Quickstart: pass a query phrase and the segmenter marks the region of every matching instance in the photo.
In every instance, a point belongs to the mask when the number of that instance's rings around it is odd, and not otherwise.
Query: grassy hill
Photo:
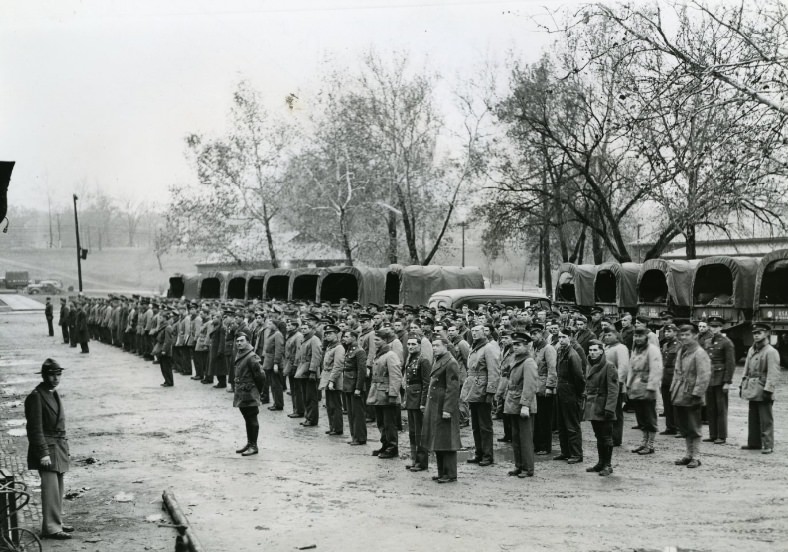
[[[88,290],[113,290],[138,291],[148,293],[159,293],[167,290],[169,276],[176,272],[195,272],[194,258],[182,253],[167,254],[162,259],[163,271],[159,270],[158,263],[152,250],[136,248],[106,248],[102,251],[91,250],[87,259],[82,261],[83,289]],[[9,249],[0,251],[0,277],[3,277],[6,271],[19,270],[28,270],[31,279],[54,279],[61,280],[67,289],[70,285],[77,289],[77,264],[75,249]]]

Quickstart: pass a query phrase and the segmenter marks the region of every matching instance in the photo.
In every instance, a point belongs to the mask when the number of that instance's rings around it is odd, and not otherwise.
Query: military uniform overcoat
[[[683,346],[678,350],[671,390],[671,398],[674,406],[685,407],[704,405],[706,392],[710,380],[711,366],[709,356],[701,346],[694,344],[689,346]]]
[[[241,350],[235,360],[234,378],[234,396],[233,407],[252,407],[261,405],[260,396],[260,392],[265,382],[265,376],[262,370],[260,359],[250,346],[247,350]]]
[[[619,391],[617,367],[603,356],[595,363],[591,361],[586,378],[586,386],[585,391],[586,397],[583,416],[583,421],[595,421],[616,420],[615,414]],[[612,418],[605,418],[605,411],[614,413]]]
[[[429,388],[422,429],[422,438],[421,445],[429,451],[440,451],[445,452],[461,450],[459,399],[460,387],[458,362],[447,352],[435,358],[430,375]],[[452,415],[450,419],[443,419],[442,412],[447,412]]]

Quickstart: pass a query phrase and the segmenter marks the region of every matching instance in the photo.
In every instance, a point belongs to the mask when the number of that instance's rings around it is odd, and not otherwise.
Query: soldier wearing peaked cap
[[[706,349],[711,361],[711,376],[708,388],[706,392],[706,407],[709,426],[709,436],[705,441],[717,444],[724,444],[727,438],[728,412],[728,393],[732,380],[735,367],[735,350],[733,342],[721,331],[724,321],[721,317],[712,316],[708,320],[710,337],[707,343]]]
[[[63,476],[69,469],[69,452],[64,409],[56,388],[59,384],[63,369],[54,359],[45,359],[40,372],[43,381],[29,394],[25,401],[26,430],[29,444],[27,458],[28,469],[38,470],[41,482],[42,526],[42,537],[60,540],[70,539],[73,527],[63,524],[62,520],[64,487]]]
[[[508,471],[508,475],[522,478],[534,476],[535,457],[533,433],[534,429],[534,419],[538,409],[537,400],[537,393],[539,386],[538,368],[533,356],[532,339],[527,333],[515,332],[511,334],[513,357],[505,395],[504,414],[509,419],[512,430],[512,445],[514,453],[515,470]]]
[[[773,396],[780,375],[779,360],[779,353],[769,343],[769,336],[772,328],[766,324],[757,323],[752,325],[753,344],[747,354],[742,381],[740,388],[740,397],[749,401],[748,431],[748,443],[741,448],[746,450],[761,449],[761,454],[769,454],[773,452],[774,445]]]

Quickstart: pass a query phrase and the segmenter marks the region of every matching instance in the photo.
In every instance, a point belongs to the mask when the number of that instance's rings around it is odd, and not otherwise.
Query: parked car
[[[466,304],[473,311],[480,305],[489,303],[506,306],[515,306],[520,308],[534,306],[547,310],[551,310],[551,300],[544,293],[523,291],[495,289],[453,289],[436,292],[428,299],[428,306],[434,308],[442,306],[448,308],[459,309]]]
[[[62,293],[62,287],[59,282],[51,281],[42,281],[38,283],[29,284],[25,289],[26,293],[33,295],[56,295]]]

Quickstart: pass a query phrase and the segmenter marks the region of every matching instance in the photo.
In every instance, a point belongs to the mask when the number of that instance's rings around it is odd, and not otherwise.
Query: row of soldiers
[[[632,451],[642,455],[654,454],[657,428],[656,394],[662,394],[667,427],[661,434],[684,436],[688,452],[676,463],[690,467],[700,466],[701,408],[707,406],[711,441],[722,444],[727,437],[727,397],[735,366],[732,343],[721,333],[722,320],[677,328],[667,311],[657,334],[649,328],[650,320],[626,315],[615,321],[594,308],[589,318],[565,308],[555,313],[537,309],[483,305],[477,311],[390,305],[327,304],[256,302],[247,305],[113,297],[107,300],[88,300],[88,326],[95,337],[160,363],[165,386],[173,386],[172,370],[234,392],[239,336],[259,358],[265,383],[260,390],[260,402],[273,411],[284,409],[284,390],[289,388],[293,410],[288,417],[303,418],[303,427],[318,425],[318,402],[325,395],[330,436],[344,434],[343,413],[347,413],[352,445],[366,444],[366,422],[376,421],[381,432],[381,448],[373,452],[380,458],[398,457],[397,427],[401,427],[401,409],[407,409],[412,471],[426,470],[429,450],[454,456],[441,459],[438,479],[455,480],[460,427],[471,421],[476,455],[467,461],[486,467],[494,462],[492,417],[503,419],[504,435],[500,440],[513,443],[516,467],[510,474],[525,477],[533,474],[533,456],[551,454],[553,429],[558,429],[561,452],[553,458],[575,464],[583,462],[581,420],[590,420],[597,438],[599,461],[587,470],[609,475],[613,447],[622,445],[624,400],[635,412],[643,439]],[[740,393],[750,401],[750,435],[746,447],[773,451],[772,396],[779,362],[768,342],[768,328],[756,325]],[[441,396],[441,408],[426,415],[432,390]],[[247,424],[247,439],[257,450],[254,424]],[[440,364],[441,382],[431,383],[431,375]]]

